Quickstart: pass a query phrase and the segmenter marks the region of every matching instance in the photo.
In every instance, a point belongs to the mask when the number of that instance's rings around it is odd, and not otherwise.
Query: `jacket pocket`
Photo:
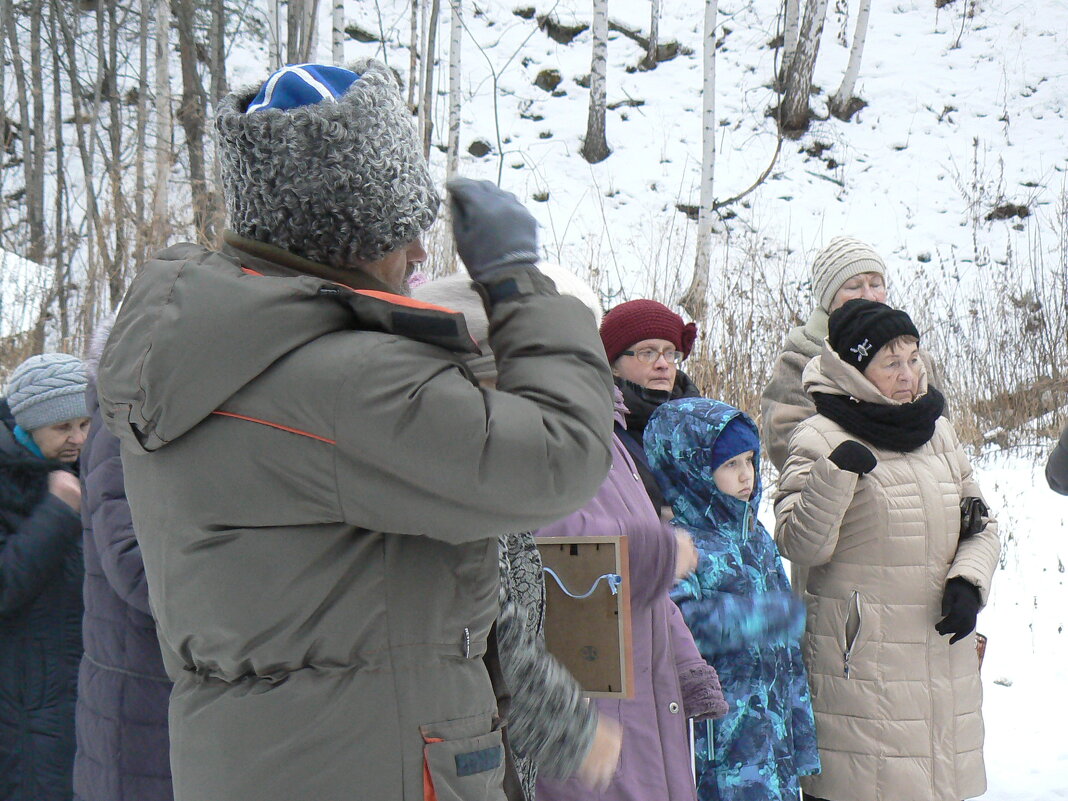
[[[424,801],[506,801],[503,785],[505,776],[506,760],[502,731],[498,720],[490,713],[421,726],[420,730],[424,741]]]
[[[843,646],[844,677],[850,678],[852,669],[851,662],[852,656],[859,639],[863,616],[860,601],[859,591],[853,590],[845,610]]]

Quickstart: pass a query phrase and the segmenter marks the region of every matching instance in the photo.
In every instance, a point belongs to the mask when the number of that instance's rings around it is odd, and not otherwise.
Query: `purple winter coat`
[[[669,596],[676,568],[676,542],[674,529],[660,521],[625,445],[613,435],[613,463],[606,481],[588,505],[557,523],[536,532],[537,536],[602,536],[627,535],[629,552],[634,680],[634,698],[626,700],[596,699],[598,712],[618,721],[623,729],[620,768],[605,793],[595,793],[574,779],[559,781],[538,779],[536,801],[697,801],[690,761],[687,727],[679,681],[680,668],[685,669],[696,652],[692,638]],[[617,399],[616,421],[623,422]]]
[[[93,423],[81,456],[83,541],[85,563],[83,640],[85,650],[79,670],[76,715],[77,750],[74,769],[74,788],[76,801],[171,801],[173,795],[170,772],[167,715],[170,685],[163,666],[154,622],[149,609],[146,580],[126,498],[118,440],[101,423],[95,386],[92,382],[86,396]]]

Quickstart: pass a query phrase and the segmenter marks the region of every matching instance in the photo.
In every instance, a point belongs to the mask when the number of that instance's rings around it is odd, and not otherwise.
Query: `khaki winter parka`
[[[499,392],[477,388],[460,361],[472,346],[461,317],[389,295],[373,279],[353,273],[344,287],[324,278],[330,270],[278,249],[229,235],[222,255],[193,245],[173,246],[145,265],[130,289],[100,364],[99,389],[108,427],[121,438],[127,489],[167,668],[175,683],[170,706],[172,761],[176,801],[422,801],[427,781],[441,799],[501,801],[505,762],[497,700],[484,657],[498,605],[498,533],[541,527],[581,506],[597,489],[610,467],[611,379],[592,316],[579,300],[556,295],[542,278],[517,269],[490,311],[492,347],[499,361]]]
[[[1000,551],[996,520],[990,518],[982,531],[959,543],[961,496],[982,496],[951,424],[944,416],[938,420],[932,440],[912,453],[885,451],[865,442],[879,460],[876,468],[864,477],[838,468],[826,457],[843,440],[858,439],[824,416],[818,414],[800,423],[792,435],[776,498],[776,539],[783,556],[808,569],[804,593],[809,615],[802,651],[809,671],[823,773],[801,780],[806,793],[834,801],[958,801],[983,794],[986,786],[983,752],[982,695],[973,633],[954,645],[936,632],[946,580],[959,575],[976,586],[985,605]],[[828,347],[804,369],[806,391],[848,395],[859,400],[890,404],[860,372],[843,361]]]

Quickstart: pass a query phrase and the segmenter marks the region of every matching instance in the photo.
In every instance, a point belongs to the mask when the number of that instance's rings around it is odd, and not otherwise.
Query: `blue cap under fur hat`
[[[334,66],[313,64],[287,65],[272,74],[247,109],[246,114],[267,109],[291,109],[324,101],[336,102],[359,76],[353,71]]]

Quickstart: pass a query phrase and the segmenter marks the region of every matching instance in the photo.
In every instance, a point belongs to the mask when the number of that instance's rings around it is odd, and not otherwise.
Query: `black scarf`
[[[652,390],[617,376],[614,380],[621,392],[628,411],[626,417],[627,429],[636,439],[640,440],[650,417],[660,405],[667,401],[687,397],[698,397],[700,393],[697,388],[685,373],[680,370],[676,372],[675,382],[671,391]]]
[[[908,404],[890,405],[857,400],[843,395],[820,393],[812,394],[818,412],[844,428],[849,433],[884,450],[903,452],[914,451],[926,444],[933,436],[937,420],[944,412],[945,398],[936,388],[929,387],[925,395]]]

